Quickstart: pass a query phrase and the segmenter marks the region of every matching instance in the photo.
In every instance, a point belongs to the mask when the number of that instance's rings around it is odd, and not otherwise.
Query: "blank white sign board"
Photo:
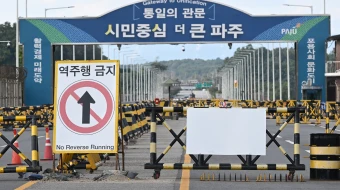
[[[247,109],[237,108],[226,109],[216,108],[189,108],[187,111],[187,115],[186,154],[199,154],[222,155],[266,155],[266,108]]]

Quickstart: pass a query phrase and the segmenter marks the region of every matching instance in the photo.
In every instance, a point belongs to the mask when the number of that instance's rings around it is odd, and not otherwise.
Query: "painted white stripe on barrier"
[[[46,136],[40,136],[37,138],[42,138]]]
[[[304,150],[308,153],[310,153],[310,150]]]

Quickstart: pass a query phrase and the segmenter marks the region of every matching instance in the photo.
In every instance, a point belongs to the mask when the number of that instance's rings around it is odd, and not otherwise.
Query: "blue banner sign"
[[[330,33],[330,15],[288,16],[253,16],[234,8],[210,1],[198,0],[149,0],[129,5],[113,11],[97,18],[75,18],[69,19],[63,18],[59,19],[49,18],[20,19],[20,41],[24,46],[24,64],[28,72],[28,76],[25,83],[25,96],[24,101],[26,105],[37,105],[53,103],[53,69],[51,44],[78,44],[82,43],[93,44],[107,43],[144,44],[197,43],[258,42],[289,41],[298,43],[298,65],[299,99],[301,99],[303,85],[311,84],[322,89],[322,98],[325,98],[324,74],[325,52],[325,42]],[[40,43],[35,43],[38,38]],[[38,54],[41,59],[36,59]]]

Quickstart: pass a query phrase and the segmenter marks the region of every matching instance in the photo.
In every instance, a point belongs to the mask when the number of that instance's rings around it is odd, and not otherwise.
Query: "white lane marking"
[[[293,144],[295,143],[289,140],[284,140],[287,142],[291,144]]]
[[[42,138],[46,136],[40,136],[37,138]]]
[[[283,138],[279,135],[277,135],[277,138]],[[275,134],[272,134],[273,137]]]
[[[4,146],[0,146],[3,148],[7,146],[8,145],[2,145]]]
[[[321,126],[318,127],[325,129],[327,127]],[[335,129],[335,131],[340,131],[339,129]],[[314,126],[316,125],[310,124],[308,125]],[[331,131],[331,128],[330,129]]]
[[[310,150],[304,150],[308,153],[310,153]]]

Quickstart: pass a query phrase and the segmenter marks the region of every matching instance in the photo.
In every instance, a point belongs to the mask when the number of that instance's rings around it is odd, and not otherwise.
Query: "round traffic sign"
[[[92,134],[97,132],[101,130],[106,127],[107,123],[110,121],[111,117],[114,112],[114,99],[110,92],[103,84],[93,80],[82,80],[76,82],[65,88],[64,92],[61,95],[59,102],[59,115],[61,120],[68,129],[78,134]],[[98,91],[104,98],[106,107],[100,108],[106,110],[104,116],[100,117],[94,110],[90,108],[90,104],[98,102],[99,101],[104,101],[98,97],[96,101],[90,94],[87,90],[82,97],[77,96],[76,91],[83,88],[91,89],[90,92],[94,90]],[[69,113],[67,113],[67,105],[68,101],[73,101],[78,103],[83,109],[83,113],[79,113],[77,116],[82,114],[82,124],[79,123],[81,117],[73,118],[75,117],[70,118]],[[89,124],[88,120],[90,119],[91,115],[98,123],[89,125],[82,125],[85,123]],[[78,120],[77,124],[73,122]]]

